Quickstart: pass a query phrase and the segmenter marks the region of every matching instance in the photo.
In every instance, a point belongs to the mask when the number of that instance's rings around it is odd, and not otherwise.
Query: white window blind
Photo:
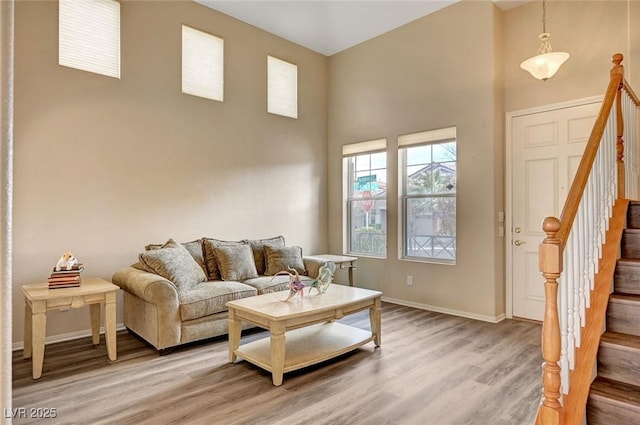
[[[399,136],[398,141],[398,147],[404,147],[413,145],[429,143],[438,141],[455,140],[456,138],[456,126],[432,130]]]
[[[224,40],[219,37],[182,25],[182,92],[222,102],[224,97]]]
[[[377,139],[344,145],[342,147],[342,153],[344,157],[356,155],[362,153],[368,153],[385,150],[387,139]]]
[[[268,55],[268,112],[271,113],[297,119],[298,114],[297,95],[297,66]]]
[[[120,78],[120,2],[111,0],[59,0],[59,64],[65,66],[113,77]]]

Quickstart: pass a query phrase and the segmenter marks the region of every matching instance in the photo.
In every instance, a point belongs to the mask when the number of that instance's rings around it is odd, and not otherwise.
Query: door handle
[[[526,242],[521,240],[517,240],[513,243],[517,246],[521,246],[520,245],[526,244]]]

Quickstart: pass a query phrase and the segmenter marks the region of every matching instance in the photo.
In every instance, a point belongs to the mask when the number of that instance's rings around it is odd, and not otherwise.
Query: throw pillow
[[[284,247],[272,247],[268,245],[264,246],[266,261],[266,275],[274,275],[281,271],[290,271],[289,268],[294,269],[300,274],[306,274],[304,263],[302,257],[302,248],[298,246]]]
[[[256,277],[258,276],[255,265],[252,251],[250,246],[246,244],[244,245],[221,245],[214,248],[214,250],[217,260],[220,273],[222,280],[229,281],[240,281]]]
[[[203,244],[201,239],[188,242],[181,243],[182,247],[183,245],[201,267],[206,274],[205,260],[203,253]],[[163,248],[167,244],[150,244],[145,246],[146,251]]]
[[[267,244],[272,247],[285,247],[285,240],[283,236],[278,236],[271,238],[266,239],[250,240],[245,241],[250,245],[252,249],[255,262],[256,268],[258,275],[264,275],[266,270],[266,261],[264,252],[264,248]]]
[[[215,248],[221,246],[228,246],[247,245],[241,241],[226,241],[210,238],[202,238],[203,243],[204,257],[207,273],[208,280],[221,280],[221,277],[215,252]]]
[[[173,282],[179,292],[182,292],[191,288],[195,285],[206,280],[206,277],[202,269],[187,250],[184,246],[171,239],[161,248],[150,250],[139,254],[139,260],[145,268]]]

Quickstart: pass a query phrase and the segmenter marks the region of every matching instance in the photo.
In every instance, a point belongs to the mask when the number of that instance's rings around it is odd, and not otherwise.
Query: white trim
[[[425,310],[461,317],[493,323],[498,323],[505,319],[505,314],[501,314],[497,316],[491,316],[468,312],[464,311],[445,308],[431,305],[395,299],[383,296],[382,301],[388,302],[394,304]]]
[[[86,330],[76,331],[68,333],[50,336],[45,338],[45,345],[50,344],[67,341],[74,340],[91,336],[92,334],[90,329],[84,329]],[[13,351],[20,350],[24,348],[24,341],[13,343],[12,349]],[[123,323],[118,323],[116,326],[116,330],[118,331],[126,329]],[[100,329],[100,335],[105,333],[104,325]]]
[[[513,318],[513,296],[512,261],[513,261],[511,249],[512,243],[512,185],[512,142],[511,138],[512,126],[512,120],[517,117],[539,113],[546,112],[595,103],[602,102],[604,96],[598,95],[575,100],[546,105],[525,109],[507,112],[505,122],[505,159],[506,163],[505,170],[505,235],[504,239],[505,247],[505,310],[506,318]]]

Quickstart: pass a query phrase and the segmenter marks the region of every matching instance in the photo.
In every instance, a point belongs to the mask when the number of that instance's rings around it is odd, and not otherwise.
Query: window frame
[[[451,131],[435,130],[403,136],[399,139],[398,153],[399,183],[399,219],[400,223],[399,248],[399,260],[449,265],[455,265],[457,261],[457,186],[458,172],[457,168],[458,158],[457,150],[458,142],[454,126]],[[456,210],[454,218],[456,231],[453,237],[454,250],[453,259],[409,255],[408,248],[409,201],[415,199],[435,199],[454,198],[456,205]],[[408,194],[408,165],[407,154],[409,149],[424,146],[442,145],[451,142],[455,143],[456,149],[455,191],[453,193],[413,194]]]
[[[357,173],[355,169],[354,157],[384,153],[385,173],[385,182],[388,182],[389,165],[388,160],[389,157],[386,148],[386,139],[378,139],[370,141],[351,144],[343,146],[343,207],[344,211],[343,248],[343,252],[347,255],[380,259],[387,259],[388,255],[388,220],[385,219],[386,227],[384,233],[384,251],[380,254],[373,252],[364,252],[352,250],[352,243],[354,235],[352,223],[352,209],[355,202],[370,201],[384,201],[388,203],[388,187],[383,196],[354,197],[354,190],[355,181],[353,179]],[[385,218],[388,218],[388,209],[385,209]],[[369,171],[373,170],[370,163]]]

